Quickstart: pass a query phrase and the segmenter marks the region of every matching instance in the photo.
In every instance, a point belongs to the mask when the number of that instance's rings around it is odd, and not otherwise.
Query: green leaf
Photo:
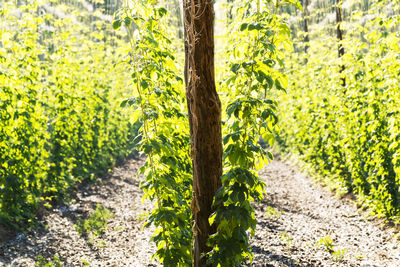
[[[240,68],[241,64],[235,64],[233,65],[232,65],[231,70],[233,73],[234,71],[235,75]]]
[[[164,8],[162,7],[158,9],[158,14],[162,17],[166,15],[167,14],[167,10]]]
[[[275,79],[275,85],[278,90],[283,90],[284,92],[285,88],[282,87],[284,86],[282,86],[280,81],[278,80],[280,79]]]
[[[147,89],[148,88],[148,84],[146,80],[141,80],[141,86],[143,89]]]
[[[128,27],[130,27],[132,22],[132,19],[129,17],[125,17],[124,20],[124,25]]]
[[[112,25],[113,25],[114,30],[116,30],[120,28],[122,24],[122,23],[121,19],[117,19],[119,20],[114,20]]]
[[[120,107],[126,107],[128,100],[126,99],[122,101],[120,105]]]

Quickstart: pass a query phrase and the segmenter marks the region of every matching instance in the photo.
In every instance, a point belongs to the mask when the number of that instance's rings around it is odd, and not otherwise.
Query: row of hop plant
[[[255,169],[260,169],[272,158],[272,154],[264,150],[258,142],[260,137],[271,138],[273,128],[277,121],[275,113],[277,103],[271,97],[274,90],[283,90],[287,82],[280,69],[283,65],[284,50],[291,47],[290,32],[285,20],[276,13],[280,6],[294,4],[301,6],[297,1],[253,1],[247,0],[229,5],[230,13],[225,24],[227,32],[223,39],[224,52],[218,55],[221,59],[217,71],[217,76],[222,78],[218,84],[223,104],[223,117],[224,173],[221,178],[222,186],[217,192],[213,204],[215,211],[209,218],[209,223],[218,225],[216,233],[209,238],[208,245],[212,250],[206,255],[209,266],[241,266],[253,257],[248,235],[255,233],[256,220],[252,202],[263,199],[263,183],[259,178]],[[147,198],[154,201],[155,207],[149,215],[148,222],[144,225],[154,225],[156,229],[152,238],[157,247],[155,255],[164,266],[191,266],[193,262],[193,219],[191,207],[192,191],[192,168],[187,110],[182,73],[178,71],[179,46],[174,46],[176,42],[171,24],[171,14],[156,0],[143,1],[132,0],[116,14],[113,25],[115,29],[124,28],[129,31],[130,69],[136,96],[128,98],[120,104],[124,107],[133,107],[132,119],[144,122],[139,130],[140,142],[138,148],[148,156],[141,170],[145,179],[141,184]]]
[[[342,194],[351,193],[356,194],[361,205],[370,208],[377,216],[389,218],[399,222],[400,208],[399,180],[400,176],[400,117],[399,112],[400,96],[399,83],[400,65],[399,50],[400,36],[392,27],[400,23],[399,17],[385,15],[385,1],[375,4],[369,11],[375,18],[361,25],[364,14],[355,11],[348,22],[344,24],[346,38],[343,43],[346,53],[338,62],[337,55],[337,42],[334,38],[326,38],[323,43],[318,39],[311,40],[309,54],[294,54],[291,59],[291,71],[292,83],[287,95],[281,96],[282,105],[279,114],[281,118],[279,141],[284,150],[297,154],[322,176],[329,177],[325,180]],[[346,78],[346,87],[341,86],[340,78]],[[340,65],[346,66],[344,72],[340,73]]]
[[[4,3],[0,16],[1,21],[0,66],[0,222],[11,224],[18,228],[35,223],[37,210],[40,205],[50,205],[67,197],[80,182],[90,180],[105,173],[117,160],[125,157],[132,152],[136,126],[121,112],[117,99],[124,95],[126,78],[118,67],[112,68],[115,51],[109,43],[119,41],[115,35],[92,36],[89,26],[72,24],[70,18],[55,18],[52,14],[38,15],[39,3],[16,7],[11,0]]]

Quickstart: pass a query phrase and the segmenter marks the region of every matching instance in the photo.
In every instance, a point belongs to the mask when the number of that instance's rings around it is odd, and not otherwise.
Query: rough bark
[[[206,258],[200,256],[212,249],[206,245],[208,237],[216,231],[215,225],[210,227],[208,219],[212,212],[212,202],[216,191],[221,185],[220,177],[222,173],[222,148],[221,125],[221,106],[219,97],[216,91],[214,73],[214,16],[213,1],[207,0],[183,0],[185,39],[185,73],[186,91],[191,137],[191,150],[193,165],[193,192],[192,209],[194,221],[194,266],[205,266]]]
[[[344,55],[345,51],[342,43],[343,39],[343,32],[341,28],[341,25],[343,20],[341,4],[342,4],[342,0],[336,0],[336,21],[337,25],[336,26],[337,38],[339,42],[338,49],[338,58],[340,58]],[[343,76],[341,79],[342,86],[345,87],[346,83],[345,79]],[[340,73],[343,73],[345,69],[345,65],[341,65]]]

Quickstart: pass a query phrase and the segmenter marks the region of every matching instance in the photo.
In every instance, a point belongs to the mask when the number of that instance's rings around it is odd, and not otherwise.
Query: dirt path
[[[354,204],[347,200],[339,200],[320,187],[313,184],[311,180],[298,172],[293,168],[279,161],[274,161],[267,168],[263,169],[260,173],[266,183],[267,196],[262,204],[257,206],[257,213],[258,223],[255,236],[253,240],[253,249],[256,263],[265,263],[264,266],[373,266],[381,267],[400,266],[400,253],[399,242],[395,240],[393,231],[377,226],[377,222],[369,221],[359,214]]]
[[[256,210],[258,221],[256,235],[251,239],[255,257],[252,266],[400,266],[400,249],[392,231],[381,227],[363,218],[349,201],[337,199],[327,192],[315,185],[308,179],[280,161],[276,161],[260,172],[267,185],[266,190],[268,194],[263,203],[257,205]],[[140,179],[136,177],[136,171],[143,161],[131,159],[121,166],[114,169],[110,176],[101,180],[101,183],[84,187],[77,196],[76,203],[66,206],[61,206],[43,216],[43,221],[46,227],[25,235],[20,234],[7,242],[0,245],[0,266],[33,266],[39,254],[50,261],[57,252],[65,266],[85,266],[86,262],[92,266],[158,266],[157,262],[149,260],[155,247],[149,240],[153,229],[142,229],[144,216],[151,208],[151,202],[142,202],[142,193],[139,188]],[[91,245],[88,239],[79,235],[74,226],[79,218],[86,218],[95,208],[98,203],[109,210],[115,215],[109,221],[106,233]]]
[[[143,221],[145,213],[150,211],[152,206],[149,201],[142,203],[143,194],[139,187],[140,179],[136,177],[137,170],[143,163],[140,159],[130,159],[121,166],[115,168],[107,178],[102,179],[100,183],[86,186],[79,191],[75,204],[67,206],[62,206],[43,216],[45,228],[26,235],[21,234],[0,248],[0,266],[34,266],[36,260],[39,255],[52,261],[56,252],[65,266],[84,266],[88,263],[92,266],[152,266],[150,258],[155,248],[153,243],[148,242],[152,234],[153,229],[142,229]],[[108,221],[108,229],[104,235],[91,244],[89,240],[79,235],[74,226],[79,218],[86,218],[95,209],[97,204],[110,210],[115,216]]]

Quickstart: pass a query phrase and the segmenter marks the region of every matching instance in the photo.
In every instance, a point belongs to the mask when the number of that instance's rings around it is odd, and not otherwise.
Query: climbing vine
[[[275,89],[284,91],[287,81],[281,70],[283,66],[284,50],[291,48],[290,31],[283,18],[277,15],[277,11],[285,2],[247,1],[241,4],[235,3],[237,20],[233,23],[227,35],[234,37],[227,39],[227,50],[225,57],[230,59],[223,68],[228,71],[226,80],[221,83],[225,103],[224,132],[224,173],[221,178],[223,185],[216,193],[214,204],[216,211],[210,218],[210,224],[218,224],[218,232],[209,238],[209,245],[214,249],[207,255],[210,265],[233,266],[240,265],[248,258],[252,257],[248,234],[249,229],[253,234],[256,224],[252,201],[262,199],[264,183],[259,179],[256,171],[262,168],[273,156],[258,143],[260,136],[267,140],[272,138],[272,132],[277,121],[275,113],[276,103],[270,96],[270,91]],[[115,16],[114,28],[124,27],[129,33],[130,46],[127,50],[132,76],[132,83],[136,96],[122,101],[122,106],[132,106],[135,110],[131,118],[142,123],[137,140],[141,151],[147,156],[145,164],[140,171],[144,174],[145,180],[142,185],[147,198],[154,200],[155,206],[149,217],[147,225],[154,224],[157,228],[152,239],[157,245],[156,257],[166,266],[192,265],[192,216],[190,208],[190,201],[192,197],[192,172],[188,123],[182,80],[178,74],[173,40],[167,37],[174,36],[166,25],[169,13],[156,1],[130,1],[128,5]]]
[[[236,16],[232,20],[227,42],[228,46],[224,58],[228,58],[226,65],[230,72],[221,84],[221,91],[225,93],[225,105],[224,135],[223,139],[224,147],[224,173],[222,177],[222,186],[216,193],[214,204],[217,209],[210,219],[210,223],[218,223],[218,232],[208,240],[214,249],[209,254],[209,262],[216,266],[240,266],[247,258],[252,259],[252,255],[248,232],[253,234],[256,226],[256,220],[252,202],[263,200],[264,183],[260,180],[256,171],[259,170],[273,158],[272,154],[264,149],[259,141],[262,137],[266,142],[273,141],[273,130],[278,119],[275,113],[277,104],[271,97],[271,90],[279,90],[284,91],[287,84],[286,76],[282,74],[284,50],[291,50],[290,31],[285,21],[277,12],[281,6],[290,3],[289,1],[245,1],[232,7]],[[298,1],[290,1],[294,4],[299,5]]]
[[[157,245],[156,257],[166,266],[190,265],[192,260],[192,241],[190,200],[192,196],[192,167],[189,153],[190,147],[190,142],[186,111],[185,99],[182,79],[177,71],[172,40],[167,37],[174,34],[168,34],[169,29],[165,26],[168,19],[167,9],[159,6],[156,1],[133,1],[117,14],[117,18],[113,24],[116,29],[122,26],[129,32],[130,45],[128,49],[132,84],[136,96],[122,101],[122,106],[130,105],[135,109],[131,119],[142,122],[137,139],[140,150],[147,156],[145,164],[140,170],[145,179],[141,185],[145,193],[145,197],[155,201],[155,206],[148,219],[146,226],[152,224],[157,227],[152,239]]]

